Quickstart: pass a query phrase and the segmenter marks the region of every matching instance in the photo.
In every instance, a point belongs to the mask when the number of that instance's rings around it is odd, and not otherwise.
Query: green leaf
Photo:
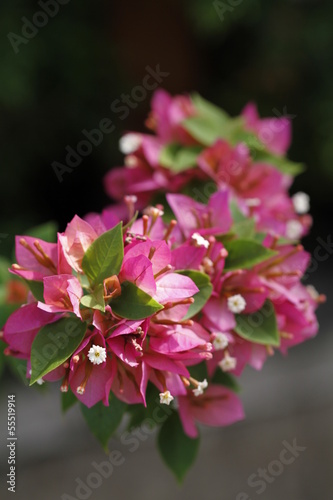
[[[248,220],[248,217],[243,214],[239,207],[237,203],[233,198],[230,202],[230,209],[232,217],[234,223],[237,223],[242,222]]]
[[[166,146],[161,151],[159,160],[161,165],[171,170],[176,173],[184,171],[190,168],[195,167],[198,155],[202,149],[202,147],[198,146],[185,147],[181,145],[173,143]]]
[[[25,282],[29,288],[36,300],[41,301],[39,302],[44,302],[44,294],[43,296],[44,291],[44,287],[43,282],[39,281],[29,280],[24,279]]]
[[[236,315],[237,326],[235,328],[236,333],[243,338],[251,342],[257,343],[265,345],[276,346],[280,346],[280,339],[277,324],[276,316],[273,304],[268,299],[260,310],[255,313]]]
[[[91,244],[84,256],[82,262],[82,268],[84,272],[88,277],[92,285],[96,285],[102,283],[107,278],[119,273],[124,256],[122,227],[122,223],[120,223],[112,229],[104,233]]]
[[[67,411],[78,402],[78,400],[74,393],[73,393],[69,388],[67,392],[61,392],[61,404],[62,412],[64,413]]]
[[[0,328],[2,328],[5,324],[10,315],[16,310],[20,307],[20,304],[1,304],[0,307]]]
[[[191,366],[188,368],[192,377],[199,381],[202,381],[209,378],[208,375],[207,365],[206,362],[201,362],[201,363]]]
[[[203,115],[211,119],[212,121],[223,124],[230,120],[230,116],[223,110],[212,103],[208,101],[198,94],[194,93],[191,97],[193,103],[196,109],[200,115]]]
[[[255,219],[251,218],[239,222],[233,225],[231,229],[231,232],[235,234],[238,238],[251,239],[255,237]]]
[[[272,257],[278,253],[266,248],[253,240],[240,239],[227,242],[225,242],[225,247],[228,252],[228,257],[226,258],[225,269],[227,271],[250,268]]]
[[[194,304],[191,304],[185,317],[183,318],[184,320],[189,319],[194,316],[199,312],[200,312],[210,297],[213,289],[212,285],[210,282],[209,276],[205,274],[198,271],[192,270],[180,271],[177,273],[190,277],[199,289],[199,291],[193,296],[194,300]]]
[[[26,233],[28,236],[32,236],[36,238],[38,238],[47,242],[51,242],[52,243],[56,242],[58,226],[57,225],[54,221],[51,221],[46,223],[29,229]]]
[[[5,257],[1,256],[0,257],[0,284],[4,284],[13,276],[9,273],[8,269],[10,268],[10,262]]]
[[[33,342],[31,352],[31,365],[32,371],[30,385],[34,384],[37,380],[64,363],[73,353],[81,343],[84,337],[87,328],[87,324],[76,317],[71,316],[63,318],[56,322],[42,327],[36,336]]]
[[[219,368],[217,368],[216,372],[215,372],[211,382],[214,384],[222,385],[230,389],[235,392],[240,392],[240,386],[237,382],[235,377],[226,372],[224,372]]]
[[[288,175],[295,176],[305,171],[305,167],[303,164],[294,162],[285,157],[276,156],[266,151],[261,152],[257,152],[255,156],[255,163],[266,163],[274,166],[283,173]]]
[[[113,395],[110,398],[110,405],[105,407],[101,401],[89,409],[85,405],[81,404],[80,405],[82,413],[90,429],[94,435],[102,445],[107,452],[107,446],[109,440],[120,424],[125,411],[126,411],[127,405],[119,400]]]
[[[146,407],[142,404],[132,404],[128,406],[128,412],[130,416],[130,420],[127,428],[131,431],[135,428],[140,427],[145,420],[145,425],[150,425],[152,428],[164,421],[171,412],[172,410],[168,407],[166,405],[160,404],[159,391],[150,381],[147,386],[146,395],[146,401],[147,405]],[[156,412],[156,407],[158,409]]]
[[[150,295],[139,289],[136,285],[126,280],[121,287],[122,291],[120,296],[114,299],[111,299],[110,304],[113,311],[119,316],[123,318],[134,320],[144,319],[163,309],[163,306],[153,299]]]
[[[200,439],[199,438],[193,439],[189,438],[184,432],[182,426],[178,413],[174,412],[165,422],[161,427],[158,437],[158,447],[162,457],[166,464],[176,476],[177,480],[181,483],[185,477],[186,474],[195,461],[198,452]]]
[[[219,138],[223,137],[225,131],[223,125],[216,123],[209,118],[202,116],[194,116],[183,120],[182,125],[185,129],[193,137],[201,143],[206,146],[210,146]]]
[[[103,284],[99,284],[96,288],[92,294],[88,294],[83,296],[80,301],[81,304],[86,307],[99,310],[103,312],[105,312],[104,290]]]

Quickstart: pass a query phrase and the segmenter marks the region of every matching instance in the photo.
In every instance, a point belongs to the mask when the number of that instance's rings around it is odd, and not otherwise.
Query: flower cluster
[[[173,98],[162,89],[155,93],[152,102],[152,110],[146,124],[155,134],[126,133],[120,140],[120,149],[125,155],[125,167],[114,168],[105,178],[106,191],[115,199],[122,200],[124,195],[132,194],[138,196],[140,208],[152,201],[160,193],[181,192],[191,186],[191,196],[199,200],[207,199],[214,190],[228,188],[245,217],[254,217],[257,229],[261,231],[270,231],[292,240],[298,240],[307,233],[312,221],[309,215],[309,197],[304,193],[298,193],[291,199],[288,193],[294,175],[302,171],[302,165],[291,162],[284,157],[291,141],[291,123],[287,117],[259,119],[255,104],[249,103],[238,118],[231,118],[224,112],[198,96],[178,96]]]
[[[245,108],[240,119],[233,119],[198,96],[172,98],[163,91],[157,91],[147,124],[156,135],[127,133],[121,140],[121,149],[126,155],[126,167],[113,170],[105,179],[109,193],[122,200],[117,206],[105,209],[101,214],[89,214],[83,220],[76,215],[63,233],[58,233],[56,244],[29,236],[17,236],[16,241],[16,260],[9,271],[22,279],[29,288],[28,301],[9,317],[2,333],[6,355],[27,360],[27,375],[31,384],[60,381],[60,391],[74,395],[88,409],[100,403],[107,407],[116,399],[131,407],[149,408],[151,388],[158,394],[157,405],[171,405],[174,416],[176,409],[185,434],[194,440],[198,435],[197,423],[215,426],[228,425],[243,418],[242,404],[235,392],[234,377],[238,377],[247,365],[259,370],[276,349],[285,354],[289,348],[315,336],[318,330],[315,309],[325,298],[301,281],[311,258],[298,241],[311,225],[308,196],[303,192],[289,197],[288,188],[299,167],[283,157],[290,142],[290,122],[285,118],[260,119],[252,103]]]

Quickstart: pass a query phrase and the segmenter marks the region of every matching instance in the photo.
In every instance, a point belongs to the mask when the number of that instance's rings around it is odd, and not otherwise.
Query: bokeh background
[[[314,228],[303,244],[313,255],[321,240],[330,242],[332,225],[333,151],[333,3],[329,0],[229,0],[217,2],[202,0],[142,0],[81,2],[74,0],[59,6],[59,12],[26,43],[20,43],[16,54],[7,34],[22,35],[23,16],[30,20],[41,7],[33,0],[2,0],[0,4],[0,162],[0,255],[10,257],[15,234],[24,232],[31,227],[53,219],[61,231],[76,212],[82,216],[90,211],[99,211],[110,202],[103,190],[102,178],[109,169],[123,163],[118,148],[119,137],[127,130],[144,130],[143,122],[149,110],[151,93],[123,120],[109,108],[112,103],[141,83],[148,66],[170,73],[161,86],[173,93],[197,91],[235,116],[249,100],[257,101],[261,115],[272,116],[277,112],[293,115],[293,141],[289,158],[308,164],[307,172],[296,179],[293,191],[303,190],[311,194]],[[126,462],[86,498],[187,499],[253,500],[258,497],[270,500],[329,500],[333,498],[333,453],[332,332],[333,323],[329,302],[320,309],[321,332],[317,339],[292,351],[286,361],[276,355],[259,374],[249,370],[242,377],[244,401],[248,420],[228,429],[205,431],[199,459],[181,491],[157,456],[152,437],[142,442],[138,451],[132,454],[123,449]],[[18,383],[7,368],[0,382],[0,413],[1,437],[5,428],[6,393],[14,389],[18,398],[19,466],[16,499],[59,499],[64,492],[75,498],[76,477],[85,479],[93,470],[92,461],[103,461],[103,453],[88,432],[78,412],[74,408],[64,418],[60,414],[58,393],[53,391],[41,393]],[[82,129],[92,130],[105,116],[113,121],[115,128],[72,173],[64,174],[63,182],[59,182],[51,166],[54,161],[65,162],[66,146],[75,147],[83,138]],[[278,458],[284,442],[295,440],[307,449],[259,495],[247,483],[249,476]],[[332,288],[333,250],[326,249],[325,260],[314,262],[308,280],[329,297]],[[7,498],[4,481],[6,449],[2,438],[0,498]]]

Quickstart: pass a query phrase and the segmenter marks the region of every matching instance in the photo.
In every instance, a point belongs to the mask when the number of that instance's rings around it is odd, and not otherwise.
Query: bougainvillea
[[[149,419],[151,425],[161,426],[158,443],[166,462],[180,479],[193,460],[196,449],[190,443],[198,438],[198,424],[222,426],[241,420],[244,416],[235,380],[248,364],[259,371],[267,358],[277,350],[286,353],[289,348],[315,336],[318,330],[315,310],[324,297],[301,281],[311,258],[298,242],[311,226],[308,197],[305,193],[287,194],[293,178],[303,167],[284,158],[292,136],[288,118],[260,119],[254,104],[247,105],[239,118],[232,118],[197,95],[172,97],[162,90],[153,97],[152,110],[145,124],[154,134],[127,133],[121,138],[120,147],[125,156],[125,167],[113,169],[105,178],[106,190],[120,202],[98,214],[88,214],[83,220],[76,215],[53,244],[31,236],[16,236],[16,263],[11,266],[10,272],[22,278],[30,290],[26,302],[9,317],[3,329],[6,355],[27,360],[27,377],[31,383],[58,382],[65,409],[78,400],[89,425],[105,446],[126,411],[130,417],[129,427],[134,428]],[[169,463],[170,448],[176,440],[181,441],[180,460]],[[154,418],[154,409],[168,407],[163,419]]]

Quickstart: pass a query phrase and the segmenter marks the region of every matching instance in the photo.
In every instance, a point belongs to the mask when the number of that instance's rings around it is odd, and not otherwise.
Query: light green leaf
[[[112,229],[104,233],[91,244],[84,256],[82,262],[82,268],[84,272],[88,277],[93,286],[102,283],[104,279],[119,273],[123,259],[124,254],[122,228],[122,223],[120,223]]]
[[[202,116],[194,116],[183,120],[182,125],[185,129],[193,137],[201,143],[206,146],[210,146],[219,138],[223,137],[225,133],[224,126],[214,122],[210,119],[206,117]]]
[[[288,175],[295,176],[305,171],[305,167],[303,164],[294,162],[285,157],[276,156],[268,152],[264,151],[262,152],[257,152],[254,159],[256,163],[266,163],[274,166],[283,173]]]
[[[110,304],[114,313],[123,318],[134,320],[144,319],[163,309],[163,306],[156,301],[149,295],[140,289],[134,284],[126,280],[121,287],[122,291],[120,296],[114,299],[111,299]]]
[[[238,237],[240,238],[249,239],[253,239],[255,236],[255,221],[252,217],[248,219],[244,220],[237,223],[232,226],[231,231],[233,233]]]
[[[166,464],[176,476],[177,480],[181,483],[185,477],[186,474],[195,461],[198,452],[200,440],[199,438],[193,439],[189,438],[184,432],[178,413],[174,412],[163,424],[158,435],[158,447],[162,457]]]
[[[195,167],[198,155],[203,148],[199,146],[185,147],[178,144],[173,143],[163,147],[161,152],[159,160],[161,165],[177,173],[187,170],[187,169]]]
[[[253,240],[240,239],[238,240],[234,240],[224,243],[225,247],[228,252],[228,257],[226,258],[225,271],[228,271],[240,269],[248,269],[276,255],[276,252],[266,248]]]
[[[94,435],[100,442],[106,451],[109,440],[120,424],[125,411],[126,411],[127,405],[119,400],[113,395],[110,398],[110,405],[105,407],[101,401],[89,409],[83,404],[80,405],[82,413],[90,429]]]
[[[199,289],[199,291],[193,296],[194,300],[194,303],[190,305],[190,306],[184,320],[188,319],[194,316],[199,312],[200,312],[210,297],[213,289],[212,285],[210,282],[209,276],[205,274],[198,271],[193,270],[179,271],[177,273],[190,277]]]
[[[237,326],[235,328],[236,333],[248,341],[260,344],[274,346],[280,346],[280,338],[278,330],[276,316],[273,304],[268,300],[267,300],[261,310],[252,314],[244,314],[236,315]]]
[[[198,94],[194,93],[191,97],[193,103],[195,107],[199,114],[208,117],[212,121],[223,124],[230,120],[230,116],[223,110],[212,103],[208,101]]]
[[[34,384],[37,380],[64,363],[74,352],[83,340],[87,328],[87,324],[76,317],[71,316],[63,318],[56,322],[42,327],[36,336],[33,342],[31,352],[31,365],[32,371],[30,385]]]
[[[103,284],[99,284],[96,288],[92,294],[88,294],[83,296],[80,301],[81,304],[86,307],[98,310],[105,312],[104,290]]]

